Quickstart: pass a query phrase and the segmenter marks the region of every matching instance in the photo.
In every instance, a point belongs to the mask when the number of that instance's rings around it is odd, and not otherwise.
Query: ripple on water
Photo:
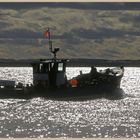
[[[125,74],[122,80],[121,86],[127,96],[123,99],[117,100],[110,100],[103,98],[84,101],[58,101],[50,100],[42,98],[34,98],[29,100],[17,99],[0,99],[0,137],[36,137],[40,138],[45,137],[107,137],[140,137],[140,122],[139,118],[140,110],[140,97],[139,93],[140,77],[140,68],[125,68]],[[26,68],[5,68],[0,71],[0,79],[9,79],[9,76],[13,80],[19,81],[25,84],[28,82],[32,83],[32,69]],[[68,67],[67,72],[68,78],[75,76],[79,73],[80,69],[78,68],[73,69]],[[80,68],[85,73],[91,70],[89,68]]]

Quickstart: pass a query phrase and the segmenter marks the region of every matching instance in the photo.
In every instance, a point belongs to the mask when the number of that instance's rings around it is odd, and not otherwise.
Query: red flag
[[[44,37],[48,38],[50,34],[50,33],[47,29],[44,33]]]

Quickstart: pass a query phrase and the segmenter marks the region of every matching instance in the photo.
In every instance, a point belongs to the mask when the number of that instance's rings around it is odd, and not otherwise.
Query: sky
[[[63,52],[59,54],[60,57],[79,58],[104,59],[140,59],[139,50],[139,41],[140,33],[139,29],[140,25],[139,23],[140,19],[140,3],[74,3],[58,3],[41,3],[1,3],[0,6],[0,59],[17,59],[49,57],[50,55],[48,51],[48,45],[47,39],[43,38],[43,33],[47,27],[50,27],[54,46],[59,47]]]

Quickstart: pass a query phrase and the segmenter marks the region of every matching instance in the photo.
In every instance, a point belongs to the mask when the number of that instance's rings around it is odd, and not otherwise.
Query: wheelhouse
[[[67,78],[66,77],[66,64],[67,60],[61,59],[54,59],[56,60],[50,59],[52,60],[40,60],[39,62],[35,62],[32,64],[33,68],[33,83],[35,87],[47,88],[64,86],[66,83]]]

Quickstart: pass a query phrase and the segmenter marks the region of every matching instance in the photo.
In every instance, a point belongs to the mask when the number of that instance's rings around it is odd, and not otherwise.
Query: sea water
[[[63,100],[52,100],[44,98],[34,98],[26,100],[24,99],[0,99],[0,137],[4,137],[13,138],[19,137],[46,138],[51,137],[85,138],[89,138],[100,137],[104,138],[115,137],[140,137],[140,68],[135,67],[133,68],[125,68],[124,78],[122,78],[121,87],[123,90],[125,95],[124,98],[111,100],[103,97],[103,98],[83,100],[76,100],[78,101],[70,100],[65,101]],[[11,79],[17,82],[21,82],[25,85],[28,83],[32,83],[33,77],[32,72],[32,68],[17,68],[0,68],[0,79]],[[83,73],[88,73],[90,70],[90,68],[67,68],[67,75],[68,79],[69,79],[78,74],[81,69]]]

